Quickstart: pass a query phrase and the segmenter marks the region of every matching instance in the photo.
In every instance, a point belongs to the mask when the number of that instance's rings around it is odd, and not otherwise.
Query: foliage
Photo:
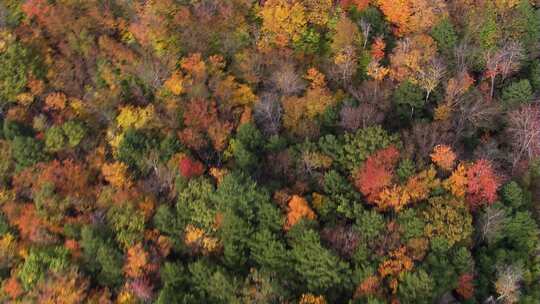
[[[62,125],[62,129],[64,133],[67,138],[67,143],[69,147],[73,148],[79,145],[79,144],[85,137],[87,133],[87,130],[85,126],[81,123],[74,120],[73,120],[66,122]]]
[[[192,160],[189,156],[185,156],[180,159],[180,163],[179,165],[180,169],[180,173],[183,177],[188,179],[194,177],[196,177],[202,175],[204,171],[204,167],[202,163],[201,162]]]
[[[505,107],[509,109],[516,108],[520,106],[518,105],[529,103],[533,98],[533,93],[531,85],[529,81],[525,79],[511,84],[503,90],[502,95],[502,101]]]
[[[368,157],[361,170],[358,172],[356,186],[360,191],[360,192],[366,196],[368,201],[373,203],[377,201],[382,190],[391,184],[393,173],[393,168],[396,164],[399,156],[399,152],[395,147],[391,146],[385,149],[381,150]]]
[[[294,261],[293,268],[295,272],[307,285],[308,290],[315,292],[323,292],[332,288],[343,288],[348,286],[348,268],[346,264],[326,249],[322,247],[317,233],[312,230],[307,230],[300,233],[293,241],[293,247],[291,251],[291,256]]]
[[[39,250],[32,250],[25,259],[24,263],[18,273],[18,276],[25,290],[29,290],[31,288],[37,283],[45,278],[47,271],[59,272],[69,266],[68,256],[68,252],[66,248],[60,247],[52,247]]]
[[[399,87],[395,90],[393,95],[393,99],[397,107],[398,113],[404,117],[409,117],[413,115],[415,110],[421,109],[423,106],[425,101],[423,93],[421,89],[417,86],[413,84],[409,81],[405,81],[399,85]]]
[[[540,107],[536,101],[540,84],[540,20],[538,0],[360,0],[104,1],[2,0],[0,8],[0,303],[431,303],[537,303],[540,298],[540,232],[537,221],[540,192]]]
[[[277,0],[266,1],[260,12],[260,16],[263,21],[262,27],[265,39],[259,42],[264,46],[267,44],[275,44],[282,47],[286,46],[289,42],[294,42],[298,41],[305,30],[307,21],[305,7],[299,2],[294,2],[290,3],[287,1]]]
[[[432,37],[434,38],[437,43],[438,49],[440,53],[447,55],[451,55],[454,48],[458,42],[458,37],[454,26],[449,18],[444,18],[437,24],[432,28],[431,33]]]
[[[113,287],[118,285],[123,281],[122,273],[123,257],[121,251],[116,248],[113,240],[111,240],[105,232],[95,228],[86,226],[81,230],[81,247],[83,251],[83,259],[85,268],[91,273],[95,275],[100,285]]]
[[[531,64],[531,65],[529,69],[529,77],[530,83],[534,91],[538,91],[540,88],[540,61],[538,60],[534,60]]]
[[[295,195],[291,198],[288,204],[289,210],[287,214],[287,217],[284,228],[288,230],[303,218],[314,220],[316,217],[315,213],[311,210],[305,199],[299,196]]]
[[[366,160],[368,156],[376,151],[398,143],[398,139],[397,135],[392,135],[390,134],[379,126],[376,126],[358,130],[355,134],[346,134],[344,138],[344,144],[342,149],[338,152],[337,161],[351,172],[355,171]]]
[[[432,154],[430,155],[431,157],[432,162],[433,162],[438,165],[441,169],[448,171],[452,170],[454,166],[454,163],[456,159],[456,155],[455,154],[449,146],[443,145],[437,145],[434,149]]]
[[[45,147],[49,150],[55,152],[61,150],[65,145],[66,139],[63,132],[62,128],[61,128],[57,126],[53,126],[47,130],[45,137]]]
[[[43,143],[37,140],[30,137],[24,137],[18,136],[14,138],[13,143],[12,149],[13,156],[16,162],[16,169],[20,170],[30,166],[34,165],[39,162],[47,160],[47,156],[43,150]]]
[[[431,238],[440,237],[445,239],[448,243],[451,246],[458,242],[469,239],[472,234],[472,219],[464,203],[451,197],[434,197],[429,200],[429,209],[424,212],[425,230],[425,235]]]
[[[132,246],[143,238],[144,222],[144,216],[140,210],[136,210],[132,205],[129,204],[125,206],[114,206],[108,211],[107,216],[114,232],[115,232],[117,241],[122,247],[127,248]]]
[[[467,200],[472,210],[483,204],[492,204],[497,198],[497,191],[500,185],[499,178],[494,171],[490,162],[482,159],[476,162],[470,167],[467,170],[466,176],[467,180]]]
[[[18,94],[22,93],[27,85],[28,79],[31,76],[37,77],[42,76],[43,72],[41,66],[41,61],[38,54],[16,40],[10,33],[4,31],[0,33],[0,43],[2,46],[0,49],[0,64],[4,67],[0,73],[0,98],[3,104],[7,102],[14,102]]]

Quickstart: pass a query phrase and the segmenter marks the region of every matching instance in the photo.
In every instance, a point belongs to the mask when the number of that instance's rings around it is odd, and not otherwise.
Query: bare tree
[[[509,304],[518,302],[520,295],[520,282],[523,276],[523,272],[521,268],[517,266],[513,265],[506,265],[502,267],[498,267],[497,274],[497,279],[495,283],[495,288],[499,296],[496,298],[496,302],[499,302]]]
[[[362,18],[359,22],[360,28],[362,29],[363,45],[363,49],[365,49],[367,45],[367,43],[369,39],[369,35],[371,31],[371,24],[366,21],[363,19]]]
[[[500,49],[494,52],[490,50],[485,54],[486,66],[486,77],[491,79],[490,97],[493,97],[495,81],[497,76],[500,75],[504,81],[507,77],[511,74],[519,70],[524,54],[523,49],[520,43],[516,41],[509,41],[503,45]]]
[[[304,82],[295,70],[294,66],[289,63],[285,63],[278,68],[272,75],[272,82],[278,91],[282,94],[288,96],[298,94],[306,87]]]
[[[356,130],[360,128],[365,128],[377,123],[381,123],[384,119],[384,113],[378,110],[376,106],[372,104],[368,103],[361,103],[359,106],[355,107],[348,105],[343,106],[340,111],[340,120],[339,125],[344,129],[351,132]]]
[[[471,49],[470,44],[464,41],[461,42],[461,43],[454,48],[454,55],[456,59],[456,70],[460,71],[465,70],[466,70],[469,65],[469,57],[471,53]]]
[[[281,122],[282,110],[278,95],[274,93],[267,93],[262,95],[259,102],[255,104],[254,109],[254,119],[257,124],[265,134],[270,135],[274,135],[278,133],[281,127]]]
[[[495,237],[502,227],[505,220],[505,214],[504,210],[493,206],[489,206],[485,208],[478,222],[478,228],[480,241],[486,241],[489,243],[493,242]]]
[[[512,163],[514,169],[520,161],[526,159],[530,160],[536,157],[540,156],[540,105],[525,105],[520,108],[508,114],[508,120],[509,126],[507,130],[510,135],[509,137],[512,143]]]
[[[350,45],[341,50],[334,58],[334,62],[335,64],[333,74],[335,74],[345,86],[350,85],[352,76],[355,74],[357,67],[357,57],[355,48]]]
[[[446,67],[443,62],[440,58],[435,57],[430,60],[429,66],[425,69],[420,70],[419,77],[419,85],[427,92],[426,97],[426,101],[428,100],[431,93],[439,84],[446,72]]]
[[[364,128],[377,123],[381,123],[384,119],[387,112],[391,106],[390,96],[391,90],[390,91],[391,84],[383,81],[375,81],[364,81],[359,86],[347,85],[346,88],[348,93],[356,100],[357,100],[359,105],[356,107],[350,104],[343,106],[340,112],[340,126],[347,130],[352,131],[360,128]]]
[[[480,128],[491,129],[497,127],[497,119],[501,115],[502,110],[499,104],[487,102],[478,94],[467,94],[457,106],[457,112],[454,118],[454,130],[456,134],[456,140],[463,136],[469,136],[476,129]]]
[[[447,127],[447,126],[441,123],[431,123],[419,122],[414,124],[409,130],[403,130],[402,135],[405,151],[406,154],[411,157],[415,157],[418,162],[427,159],[434,147],[438,144],[452,142],[454,135]]]

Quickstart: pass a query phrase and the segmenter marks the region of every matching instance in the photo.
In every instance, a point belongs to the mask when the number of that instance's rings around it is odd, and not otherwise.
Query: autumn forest
[[[176,304],[206,303],[215,304],[429,304],[474,303],[487,304],[540,304],[540,0],[0,0],[0,303]]]

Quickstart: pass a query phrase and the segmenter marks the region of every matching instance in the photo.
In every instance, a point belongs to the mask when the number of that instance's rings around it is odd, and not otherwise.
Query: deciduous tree
[[[444,145],[437,145],[434,149],[430,159],[442,169],[446,171],[450,171],[453,169],[456,158],[456,156],[451,147]]]
[[[481,158],[468,168],[466,172],[467,186],[466,194],[467,201],[471,210],[474,210],[482,205],[494,203],[497,198],[497,191],[500,185],[500,179],[494,171],[490,162]]]
[[[306,200],[300,196],[294,194],[288,203],[288,211],[286,220],[284,224],[284,229],[288,230],[301,220],[303,218],[311,220],[315,220],[316,216],[309,206]]]

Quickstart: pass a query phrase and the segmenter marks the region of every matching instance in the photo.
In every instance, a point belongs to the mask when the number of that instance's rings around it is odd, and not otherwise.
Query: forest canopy
[[[6,0],[0,1],[0,303],[142,303],[243,303],[353,304],[404,303],[540,303],[540,1],[536,0]]]

